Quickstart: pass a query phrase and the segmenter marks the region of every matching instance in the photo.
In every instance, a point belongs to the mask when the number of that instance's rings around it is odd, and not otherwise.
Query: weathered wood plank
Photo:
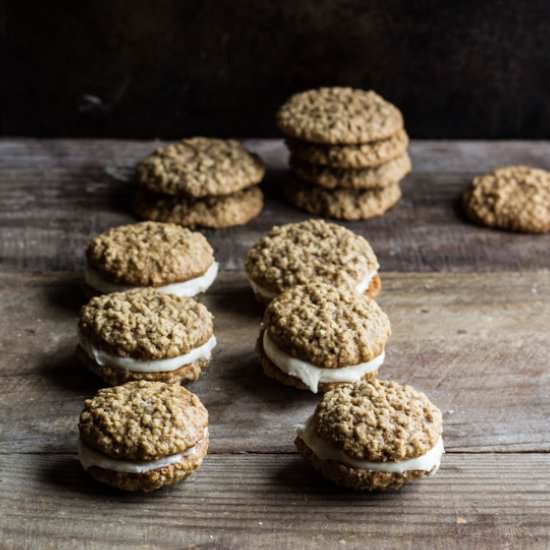
[[[546,549],[550,543],[550,454],[472,454],[447,454],[436,477],[387,494],[360,495],[336,489],[320,478],[296,455],[208,455],[200,471],[183,484],[149,495],[129,495],[103,488],[85,475],[73,455],[0,455],[2,490],[0,494],[0,517],[1,545],[6,548],[150,548],[154,547],[189,548],[259,549],[270,548],[364,548],[368,540],[368,547],[382,549],[517,548]]]
[[[387,348],[387,359],[382,375],[410,383],[426,391],[444,412],[446,445],[449,449],[476,451],[501,450],[550,451],[548,431],[550,379],[548,360],[550,348],[550,279],[546,273],[454,274],[405,274],[383,273],[383,291],[379,299],[392,320],[393,334]],[[71,451],[75,446],[77,418],[83,398],[101,386],[98,380],[75,364],[73,353],[76,340],[76,314],[83,300],[77,276],[64,274],[38,275],[4,274],[0,276],[0,370],[3,379],[0,388],[0,452]],[[304,420],[316,404],[317,396],[277,385],[263,376],[253,350],[261,314],[242,273],[224,273],[203,300],[215,315],[219,344],[207,376],[191,386],[210,410],[213,452],[287,452],[293,450],[293,425]]]
[[[95,234],[112,226],[133,221],[128,209],[130,187],[128,180],[133,164],[159,142],[75,140],[0,140],[0,269],[36,271],[76,270],[81,267],[85,244]],[[473,175],[501,164],[524,163],[550,168],[550,142],[469,142],[421,141],[413,143],[411,150],[415,168],[404,184],[404,196],[399,205],[382,218],[347,225],[370,239],[385,269],[399,271],[465,271],[532,270],[550,267],[550,257],[547,253],[549,236],[518,235],[476,227],[464,221],[457,207],[457,200]],[[262,155],[268,164],[269,172],[264,186],[268,196],[264,213],[247,226],[224,231],[206,231],[225,269],[240,270],[247,248],[273,225],[306,219],[307,215],[285,204],[280,198],[280,188],[286,179],[286,153],[281,140],[248,140],[248,144]]]

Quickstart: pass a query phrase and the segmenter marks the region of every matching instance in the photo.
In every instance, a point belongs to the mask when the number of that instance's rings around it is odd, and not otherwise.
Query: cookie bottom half
[[[196,446],[196,452],[191,456],[187,456],[180,462],[142,473],[132,473],[120,472],[106,469],[95,466],[90,467],[87,471],[95,480],[110,486],[126,491],[136,491],[149,492],[174,484],[187,478],[200,467],[207,453],[209,441],[208,437],[204,437]]]
[[[166,195],[139,189],[134,198],[134,212],[140,219],[179,224],[188,227],[201,227],[217,229],[246,224],[252,219],[259,215],[263,207],[263,195],[258,185],[238,192],[226,195],[207,197],[199,199]]]
[[[280,370],[267,356],[263,348],[263,330],[262,330],[256,344],[256,350],[263,370],[266,376],[284,385],[302,390],[311,391],[299,378],[287,374]],[[319,382],[318,387],[318,393],[324,393],[333,389],[341,385],[343,383],[333,382],[328,383],[324,382]],[[378,369],[363,376],[362,380],[371,380],[377,377]]]
[[[80,346],[77,346],[76,354],[78,359],[83,365],[109,385],[114,386],[123,384],[127,382],[140,380],[153,381],[158,381],[168,383],[184,383],[196,381],[200,377],[203,370],[209,366],[209,359],[200,359],[192,363],[187,364],[175,370],[162,372],[139,372],[119,367],[100,366],[96,363],[84,352]]]
[[[338,486],[358,491],[382,491],[392,489],[399,489],[403,486],[411,481],[427,476],[430,473],[422,470],[414,470],[401,473],[390,473],[354,468],[332,460],[324,460],[319,458],[305,443],[299,435],[295,441],[297,449],[307,462],[311,464],[314,469],[323,476]]]

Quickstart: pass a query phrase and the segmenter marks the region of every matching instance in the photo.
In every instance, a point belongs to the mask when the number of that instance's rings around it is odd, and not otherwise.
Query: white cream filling
[[[154,360],[140,360],[129,357],[119,357],[99,349],[94,346],[84,335],[79,334],[79,342],[82,349],[97,365],[102,366],[115,367],[127,369],[131,371],[147,373],[158,372],[170,372],[201,359],[210,359],[212,351],[217,343],[216,339],[214,335],[204,344],[192,350],[186,354],[166,359]]]
[[[264,330],[263,337],[263,348],[266,355],[280,370],[289,375],[300,379],[313,393],[317,393],[319,383],[353,383],[357,382],[367,374],[376,370],[383,364],[385,356],[385,352],[383,352],[372,360],[367,362],[340,368],[320,368],[308,362],[295,358],[288,354],[275,344],[268,334],[268,330]]]
[[[154,288],[160,292],[172,294],[185,297],[191,297],[206,291],[211,285],[217,277],[219,266],[218,262],[213,262],[206,272],[201,276],[181,282],[166,285]],[[141,287],[124,285],[111,282],[107,280],[96,270],[87,265],[84,274],[86,284],[102,293],[120,292]]]
[[[257,284],[247,275],[247,278],[252,289],[255,294],[267,300],[271,300],[277,296],[277,293],[262,287]],[[355,289],[356,293],[360,295],[364,293],[369,287],[374,277],[377,275],[377,271],[375,271],[369,274],[368,274],[356,285]]]
[[[91,467],[98,467],[105,469],[119,472],[140,474],[181,462],[185,458],[196,454],[197,450],[197,446],[191,447],[182,453],[167,456],[157,460],[149,461],[132,461],[115,459],[105,455],[92,449],[79,440],[78,456],[83,469],[87,470]],[[208,429],[205,428],[204,437],[208,437]]]
[[[440,437],[434,447],[424,454],[412,459],[405,460],[397,462],[372,462],[353,458],[349,456],[340,449],[325,441],[317,434],[312,416],[307,421],[305,426],[299,426],[296,433],[315,454],[320,460],[332,460],[354,468],[380,472],[393,473],[403,473],[409,471],[420,470],[429,472],[429,476],[435,474],[439,468],[442,454],[444,453],[443,439]]]

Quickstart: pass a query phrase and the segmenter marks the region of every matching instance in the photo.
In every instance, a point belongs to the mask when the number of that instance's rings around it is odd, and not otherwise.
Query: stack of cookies
[[[408,137],[404,129],[402,113],[397,108],[374,92],[342,87],[331,87],[308,91],[294,95],[281,107],[277,115],[278,128],[284,133],[290,153],[290,166],[293,177],[287,186],[286,194],[290,203],[312,214],[346,220],[360,220],[382,215],[400,200],[401,194],[399,182],[411,169],[411,162],[407,153]]]
[[[191,227],[223,228],[245,224],[260,213],[263,207],[263,196],[258,184],[264,176],[265,168],[257,156],[249,152],[237,141],[197,137],[182,140],[174,144],[159,148],[137,165],[135,181],[140,188],[135,198],[134,211],[140,219],[164,222],[169,222]]]

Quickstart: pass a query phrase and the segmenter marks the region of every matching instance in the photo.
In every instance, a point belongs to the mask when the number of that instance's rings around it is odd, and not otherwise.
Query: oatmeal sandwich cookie
[[[118,292],[139,287],[154,287],[160,292],[175,294],[181,296],[193,296],[207,290],[214,281],[218,272],[218,263],[214,261],[213,249],[204,236],[177,225],[152,222],[144,222],[112,228],[96,237],[89,243],[86,251],[87,263],[85,274],[85,281],[90,288],[101,293]]]
[[[350,385],[342,385],[326,393],[305,425],[299,427],[295,443],[299,451],[312,466],[325,477],[337,485],[356,490],[375,490],[398,489],[408,482],[437,473],[444,450],[442,436],[442,416],[440,410],[423,394],[408,386],[385,380],[374,380]]]
[[[399,183],[394,183],[384,188],[368,189],[348,189],[342,188],[328,189],[295,179],[287,184],[286,191],[287,200],[293,205],[313,215],[345,220],[362,220],[380,216],[396,204],[401,197],[401,191]]]
[[[149,190],[169,195],[182,195],[195,198],[224,195],[237,192],[259,183],[264,176],[265,168],[257,156],[249,152],[236,140],[227,140],[199,137],[182,140],[174,144],[160,147],[137,165],[136,172],[136,183]]]
[[[152,491],[185,479],[199,468],[207,452],[209,439],[208,434],[208,412],[197,396],[180,386],[165,384],[161,382],[136,381],[120,386],[99,390],[93,398],[85,400],[79,421],[79,458],[82,466],[95,480],[126,491]]]
[[[315,281],[325,282],[338,287],[351,287],[359,294],[366,294],[372,298],[380,292],[381,282],[378,273],[379,266],[378,261],[370,245],[366,239],[341,226],[318,219],[311,219],[304,222],[273,227],[271,231],[254,244],[248,252],[245,264],[246,273],[254,293],[260,302],[267,304],[275,297],[291,287]]]
[[[277,112],[277,123],[280,130],[288,137],[312,143],[331,144],[357,144],[390,138],[403,128],[403,119],[401,111],[371,90],[367,91],[345,87],[326,87],[294,94]]]
[[[257,344],[257,351],[265,374],[283,384],[301,389],[307,389],[314,393],[327,391],[337,386],[375,377],[385,358],[385,345],[391,333],[388,317],[372,299],[359,295],[350,289],[340,289],[325,283],[311,283],[291,288],[272,300],[265,312]]]
[[[183,196],[174,196],[141,190],[134,196],[134,212],[139,219],[173,223],[193,228],[200,227],[219,229],[245,224],[260,214],[263,207],[263,193],[257,185],[238,192],[219,196],[209,196],[199,199]]]
[[[491,227],[496,227],[513,231],[532,233],[545,233],[550,231],[550,172],[525,166],[509,166],[496,169],[494,172],[475,178],[471,186],[466,192],[463,198],[464,209],[469,218],[477,223]]]
[[[203,369],[208,366],[216,341],[213,331],[213,317],[204,305],[198,303],[191,298],[162,293],[150,288],[145,288],[97,296],[82,308],[78,327],[79,335],[78,355],[85,366],[109,384],[114,385],[134,380],[154,380],[172,383],[192,381],[198,379]]]

